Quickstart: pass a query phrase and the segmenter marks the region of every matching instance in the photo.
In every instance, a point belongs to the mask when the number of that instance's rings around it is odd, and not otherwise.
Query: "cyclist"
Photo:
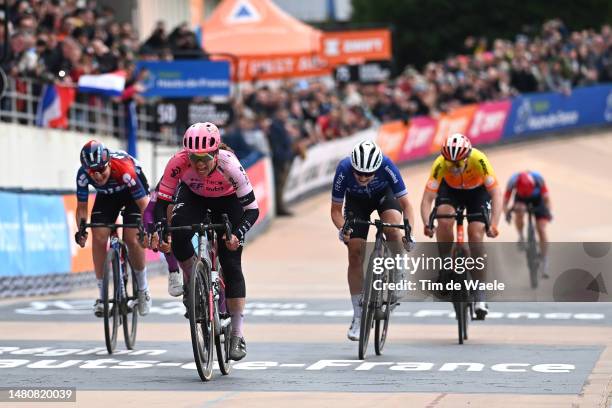
[[[246,173],[235,155],[225,145],[220,143],[220,134],[218,128],[211,122],[192,124],[186,131],[183,138],[183,148],[169,160],[161,180],[154,215],[156,223],[165,218],[166,210],[175,195],[171,225],[176,226],[190,225],[202,222],[205,214],[205,209],[211,209],[213,222],[221,222],[221,214],[226,212],[233,227],[232,237],[224,237],[225,245],[219,245],[219,257],[226,285],[225,294],[231,318],[232,330],[230,341],[230,359],[239,360],[246,356],[246,343],[242,332],[243,316],[246,289],[241,263],[242,247],[247,231],[253,226],[259,215],[259,210],[252,186]],[[174,231],[171,235],[171,248],[184,273],[187,282],[195,260],[194,249],[191,243],[192,233],[184,231]],[[155,249],[156,238],[152,242]]]
[[[501,192],[493,168],[484,153],[472,147],[470,140],[462,134],[456,133],[449,136],[441,147],[441,153],[434,162],[423,195],[421,203],[421,215],[424,226],[424,235],[431,237],[436,234],[440,255],[443,259],[449,257],[454,239],[453,227],[455,220],[451,218],[447,219],[442,218],[438,220],[436,231],[428,229],[428,220],[434,200],[440,215],[454,215],[458,206],[464,206],[469,214],[481,212],[483,204],[492,210],[490,229],[486,233],[488,237],[495,238],[498,234],[497,227],[502,209],[502,203]],[[482,246],[474,243],[482,243],[485,230],[483,216],[468,216],[468,238],[472,257],[482,256]],[[484,293],[478,290],[474,294],[476,303],[475,311],[479,319],[484,319],[488,312],[488,308],[484,301]]]
[[[140,223],[142,214],[149,203],[147,180],[138,162],[124,151],[111,151],[98,141],[92,140],[84,145],[80,153],[81,166],[77,173],[77,201],[76,220],[78,225],[88,217],[88,186],[92,185],[97,191],[91,215],[91,223],[115,223],[120,211],[124,209],[123,223]],[[138,230],[126,227],[123,232],[123,238],[127,245],[136,276],[138,287],[138,311],[140,315],[147,315],[152,303],[146,275],[145,252],[138,240]],[[105,228],[93,228],[92,255],[99,293],[99,297],[94,304],[94,314],[98,317],[103,317],[102,287],[105,260],[110,230]],[[84,247],[88,237],[87,231],[82,234],[78,232],[74,236],[77,244]]]
[[[548,222],[552,219],[551,210],[551,202],[546,183],[540,173],[532,171],[521,171],[513,174],[508,182],[504,196],[504,212],[509,223],[511,218],[511,209],[515,211],[515,223],[519,236],[519,248],[525,249],[525,241],[523,233],[524,219],[528,203],[533,205],[536,221],[536,228],[540,243],[541,268],[540,272],[543,278],[548,278],[547,272],[548,262],[547,253],[548,239],[546,229]],[[509,206],[510,199],[514,191],[514,202],[512,207]]]
[[[352,230],[344,231],[345,217],[342,212],[343,202],[345,214],[352,213],[355,218],[369,220],[372,212],[376,209],[383,222],[397,224],[402,223],[402,213],[404,225],[413,225],[413,209],[408,197],[406,188],[399,170],[391,160],[385,156],[374,141],[362,141],[355,146],[350,156],[343,159],[338,164],[332,186],[331,218],[338,231],[339,239],[348,246],[348,282],[353,310],[353,318],[347,334],[348,339],[355,341],[359,339],[363,277],[363,262],[365,254],[365,244],[369,229],[369,225],[354,225]],[[402,233],[397,229],[392,228],[384,231],[388,241],[402,241]],[[411,243],[415,241],[412,237],[408,237]]]
[[[183,277],[179,270],[178,262],[172,253],[169,243],[162,242],[159,248],[164,255],[168,266],[168,293],[172,296],[176,297],[181,295],[183,292]],[[159,182],[154,191],[151,192],[149,203],[143,215],[143,223],[146,227],[153,223],[154,219],[154,209],[157,201],[157,197],[159,189]],[[167,219],[171,218],[172,205],[169,205],[167,213]],[[150,240],[147,240],[147,247],[151,246]]]

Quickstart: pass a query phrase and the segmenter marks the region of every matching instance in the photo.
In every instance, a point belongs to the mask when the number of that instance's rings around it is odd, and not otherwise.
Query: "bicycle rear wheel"
[[[123,265],[123,271],[124,287],[123,300],[121,304],[121,310],[124,335],[125,342],[127,349],[132,350],[135,344],[137,332],[138,317],[138,313],[136,309],[138,297],[138,286],[135,273],[128,260],[124,260]]]
[[[379,301],[376,302],[382,316],[380,319],[375,319],[375,351],[377,355],[381,355],[385,344],[387,335],[390,318],[392,303],[392,293],[388,288],[388,284],[394,281],[392,278],[394,271],[387,269],[384,273],[381,280],[383,284],[383,290],[381,290],[378,296]]]
[[[202,381],[208,381],[212,378],[214,339],[214,320],[211,307],[213,302],[211,296],[210,275],[207,264],[199,260],[194,266],[191,276],[188,297],[188,312],[193,352],[198,373]]]
[[[116,347],[117,333],[120,317],[118,308],[116,302],[120,284],[119,281],[119,257],[116,250],[110,249],[107,254],[104,265],[103,286],[104,323],[105,342],[108,353],[112,354]]]

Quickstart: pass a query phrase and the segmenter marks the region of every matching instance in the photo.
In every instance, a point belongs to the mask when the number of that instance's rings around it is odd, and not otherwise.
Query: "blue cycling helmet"
[[[110,160],[110,153],[108,149],[101,143],[95,140],[91,140],[85,144],[81,150],[80,159],[82,166],[86,169],[96,170],[105,168]]]

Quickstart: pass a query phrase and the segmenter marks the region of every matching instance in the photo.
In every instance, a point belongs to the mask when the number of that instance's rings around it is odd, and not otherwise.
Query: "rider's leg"
[[[176,203],[173,209],[171,224],[173,226],[180,226],[196,224],[202,221],[203,216],[203,212],[206,207],[202,197],[197,195],[190,190],[182,183],[178,189],[176,195]],[[191,240],[194,234],[192,231],[173,231],[171,235],[172,239],[172,251],[180,266],[183,271],[184,281],[185,283],[189,282],[189,278],[196,259],[194,249]]]
[[[347,276],[352,305],[353,305],[354,317],[359,317],[361,314],[361,308],[360,303],[362,291],[363,279],[363,263],[365,252],[365,239],[359,238],[350,238],[348,245],[348,265]]]
[[[514,216],[515,226],[517,230],[519,237],[519,243],[523,246],[525,241],[524,234],[524,222],[526,210],[526,206],[524,202],[516,201],[513,207],[514,211]]]
[[[439,255],[443,260],[451,256],[451,252],[454,240],[454,233],[453,229],[455,222],[455,218],[439,218],[437,221],[436,236],[439,254]],[[439,204],[437,212],[438,215],[453,215],[456,213],[456,209],[450,204]]]
[[[538,218],[536,221],[536,228],[539,239],[540,253],[541,260],[540,269],[543,277],[548,277],[548,245],[549,241],[548,240],[547,230],[548,218]]]
[[[92,228],[92,251],[95,274],[97,281],[99,292],[99,298],[102,299],[102,284],[104,272],[104,264],[106,256],[109,237],[110,235],[110,230],[106,228]]]

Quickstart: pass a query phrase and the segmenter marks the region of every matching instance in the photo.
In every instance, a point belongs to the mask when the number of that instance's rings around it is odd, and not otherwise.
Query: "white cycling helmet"
[[[364,173],[372,173],[379,169],[382,163],[383,157],[382,151],[380,149],[373,141],[366,140],[359,143],[354,147],[351,156],[351,162],[352,166],[356,171]]]

